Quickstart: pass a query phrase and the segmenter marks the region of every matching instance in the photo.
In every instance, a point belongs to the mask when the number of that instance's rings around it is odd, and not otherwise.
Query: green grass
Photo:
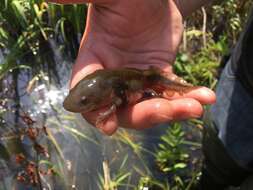
[[[76,56],[81,35],[84,29],[87,9],[87,5],[57,5],[49,4],[42,0],[0,0],[0,49],[3,50],[4,59],[0,64],[0,88],[4,79],[13,75],[13,70],[29,70],[32,74],[31,78],[44,72],[49,75],[55,68],[55,62],[49,64],[50,56],[50,39],[56,41],[60,47],[59,50],[71,54],[73,58]],[[115,170],[109,170],[112,164],[106,160],[102,163],[104,171],[98,175],[97,183],[100,189],[115,190],[120,188],[141,190],[145,187],[162,190],[190,190],[200,176],[201,158],[200,148],[201,132],[196,126],[201,126],[202,121],[193,121],[187,130],[182,123],[175,123],[171,125],[161,138],[160,144],[156,146],[156,151],[152,152],[146,148],[125,130],[121,131],[111,140],[120,147],[128,147],[136,158],[142,164],[140,168],[133,166],[132,170],[139,174],[138,184],[130,184],[131,172],[127,170],[127,165],[131,164],[129,155],[124,156],[120,161],[119,167]],[[194,85],[202,85],[214,89],[217,83],[219,75],[218,70],[222,57],[229,53],[229,47],[235,43],[245,22],[252,1],[248,0],[244,1],[228,0],[205,10],[208,14],[207,25],[203,27],[203,16],[201,10],[187,20],[184,42],[184,47],[181,47],[174,66],[175,72]],[[51,132],[45,139],[49,148],[59,156],[52,162],[41,158],[40,163],[52,168],[56,168],[57,176],[67,188],[76,176],[66,172],[66,166],[63,149]],[[64,128],[77,143],[84,141],[98,146],[102,146],[97,139],[91,139],[92,133],[82,132],[80,123],[74,123],[81,128],[75,128],[59,123],[59,118],[53,118],[47,122],[54,130],[60,130]],[[19,141],[9,141],[11,142],[0,146],[1,155],[3,160],[9,160],[11,154],[16,154],[20,144]],[[159,171],[169,177],[164,180],[156,178],[146,165],[144,154],[153,155]],[[0,109],[0,126],[2,131],[17,129],[17,125],[2,123],[5,114],[11,111],[7,109]],[[0,92],[0,106],[15,91],[10,88],[8,93]],[[63,115],[60,120],[72,122],[76,122],[74,117]],[[198,136],[189,140],[188,136]],[[57,113],[62,114],[60,110],[55,109]],[[52,176],[52,180],[56,179]]]
[[[48,46],[50,38],[58,39],[59,43],[64,44],[65,51],[70,51],[75,58],[79,44],[75,43],[80,40],[78,36],[82,34],[85,24],[85,13],[87,8],[86,5],[68,5],[68,6],[48,4],[42,0],[1,0],[0,5],[0,47],[3,51],[5,59],[3,61],[0,66],[0,79],[4,77],[11,70],[19,68],[19,69],[26,68],[24,65],[32,67],[36,74],[48,61],[48,58],[45,58],[45,47]],[[46,51],[52,51],[54,50],[46,47]]]

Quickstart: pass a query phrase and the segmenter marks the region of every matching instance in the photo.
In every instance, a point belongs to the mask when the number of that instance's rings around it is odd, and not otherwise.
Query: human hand
[[[172,65],[175,59],[178,47],[180,43],[183,29],[182,21],[182,17],[176,5],[173,0],[90,0],[84,2],[89,2],[93,3],[89,7],[86,29],[82,39],[77,59],[72,72],[72,78],[70,84],[71,88],[75,86],[82,78],[98,69],[110,69],[122,67],[133,67],[143,69],[153,66],[160,68],[165,72],[173,74]],[[105,122],[97,127],[105,133],[109,135],[113,134],[119,126],[138,129],[148,128],[156,124],[185,119],[200,117],[203,111],[202,104],[210,104],[215,102],[215,93],[204,87],[192,91],[181,96],[175,96],[169,100],[160,98],[155,98],[138,103],[119,110]],[[102,110],[83,114],[84,118],[89,122],[94,125],[98,115]],[[83,1],[79,0],[53,0],[54,2],[63,3],[79,3]]]

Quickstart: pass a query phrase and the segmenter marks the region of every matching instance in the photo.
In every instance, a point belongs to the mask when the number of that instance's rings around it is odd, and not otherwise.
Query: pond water
[[[16,141],[16,136],[10,138],[5,136],[5,132],[1,130],[1,145],[6,146],[11,153],[9,144],[13,144],[21,147],[28,159],[40,161],[42,165],[45,163],[53,165],[59,176],[42,176],[41,181],[43,189],[56,189],[62,190],[66,189],[95,190],[104,189],[104,178],[122,184],[116,189],[132,189],[136,187],[141,177],[150,176],[154,176],[158,178],[164,177],[157,171],[154,160],[154,152],[159,142],[161,136],[168,126],[157,126],[157,128],[140,131],[121,129],[113,136],[107,137],[91,126],[78,114],[73,114],[64,110],[62,104],[64,98],[68,92],[68,82],[73,60],[60,52],[58,46],[52,41],[54,52],[54,59],[58,75],[60,79],[60,84],[51,81],[47,75],[41,72],[37,78],[32,79],[28,71],[21,71],[18,76],[18,84],[22,112],[26,112],[35,122],[34,127],[46,126],[49,135],[41,135],[39,138],[39,143],[47,148],[50,158],[36,155],[33,149],[33,144],[29,138],[23,136],[21,141]],[[3,158],[0,163],[0,176],[1,184],[0,189],[11,189],[15,187],[18,189],[41,189],[41,187],[37,188],[25,183],[17,182],[17,174],[24,169],[16,163],[15,154],[7,162]],[[14,117],[14,113],[9,113],[5,115],[6,124],[13,123]],[[25,127],[24,123],[20,119],[18,127]],[[29,90],[26,88],[30,82]],[[4,57],[0,54],[0,59]]]

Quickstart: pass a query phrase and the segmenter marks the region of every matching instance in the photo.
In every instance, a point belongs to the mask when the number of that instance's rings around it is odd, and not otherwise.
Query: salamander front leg
[[[104,112],[99,113],[99,117],[98,115],[96,122],[96,126],[97,126],[102,123],[107,121],[107,120],[112,114],[116,112],[118,106],[119,107],[122,103],[122,102],[121,98],[116,97],[113,102],[113,103],[109,108],[109,109]]]

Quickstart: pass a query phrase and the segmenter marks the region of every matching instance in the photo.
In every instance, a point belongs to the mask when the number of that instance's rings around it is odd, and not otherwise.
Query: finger
[[[99,130],[100,128],[100,131],[107,135],[111,135],[115,133],[117,131],[118,127],[118,122],[116,114],[112,114],[105,122],[101,123],[100,123],[96,126]]]
[[[121,110],[119,114],[118,113],[119,119],[119,123],[124,127],[126,127],[138,129],[142,129],[151,127],[155,125],[172,121],[181,120],[192,118],[197,118],[201,116],[203,112],[202,105],[197,101],[193,99],[187,98],[182,99],[178,99],[170,101],[165,99],[157,98],[152,99],[144,101],[139,103],[124,110]]]
[[[195,99],[198,101],[202,104],[204,105],[208,104],[212,104],[216,102],[216,96],[214,92],[210,89],[205,87],[195,87],[183,93],[182,94],[178,93],[177,92],[172,90],[170,94],[170,91],[164,93],[163,96],[168,99],[191,98]],[[149,66],[161,69],[162,73],[161,73],[162,75],[170,80],[174,81],[175,80],[179,80],[177,81],[184,80],[180,77],[179,77],[175,74],[172,71],[171,65],[168,64],[164,65],[161,64],[161,68],[160,66],[150,65]]]
[[[201,103],[203,105],[212,104],[216,102],[216,96],[214,92],[210,89],[205,87],[197,87],[190,90],[185,93],[180,94],[178,93],[173,93],[173,94],[171,97],[168,93],[164,93],[163,96],[164,97],[171,100],[172,99],[190,98],[194,99]]]
[[[70,88],[72,88],[81,80],[86,76],[91,73],[92,73],[97,70],[102,69],[104,68],[102,64],[98,58],[91,52],[83,47],[81,47],[75,64],[73,67],[71,80],[70,81]],[[114,114],[104,122],[96,126],[96,127],[100,129],[100,131],[108,135],[112,135],[117,129],[118,124],[116,115]],[[96,124],[97,117],[98,117],[102,110],[99,111],[86,114],[82,114],[85,119],[91,124],[95,126]]]
[[[87,50],[87,49],[83,48],[79,53],[75,65],[73,66],[72,75],[70,82],[70,88],[72,88],[81,80],[86,76],[91,73],[92,73],[97,70],[102,69],[103,69],[103,65],[102,64],[95,55]],[[100,129],[100,131],[108,135],[112,135],[117,129],[118,124],[116,115],[114,114],[104,122],[96,126],[96,127]],[[92,113],[82,114],[85,119],[91,124],[95,126],[96,124],[96,120],[100,112],[90,112]]]
[[[116,132],[116,131],[118,127],[118,120],[116,114],[113,114],[108,118],[104,121],[99,123],[96,125],[97,118],[98,118],[100,113],[102,113],[106,111],[106,108],[104,108],[99,110],[87,113],[83,113],[82,115],[86,120],[88,122],[93,126],[94,126],[100,130],[103,133],[107,135],[111,135]]]
[[[98,59],[97,57],[87,50],[82,50],[84,51],[80,51],[75,64],[73,67],[72,72],[72,76],[70,82],[70,88],[72,88],[81,80],[86,76],[91,73],[99,69],[103,69],[103,65],[102,64]]]

